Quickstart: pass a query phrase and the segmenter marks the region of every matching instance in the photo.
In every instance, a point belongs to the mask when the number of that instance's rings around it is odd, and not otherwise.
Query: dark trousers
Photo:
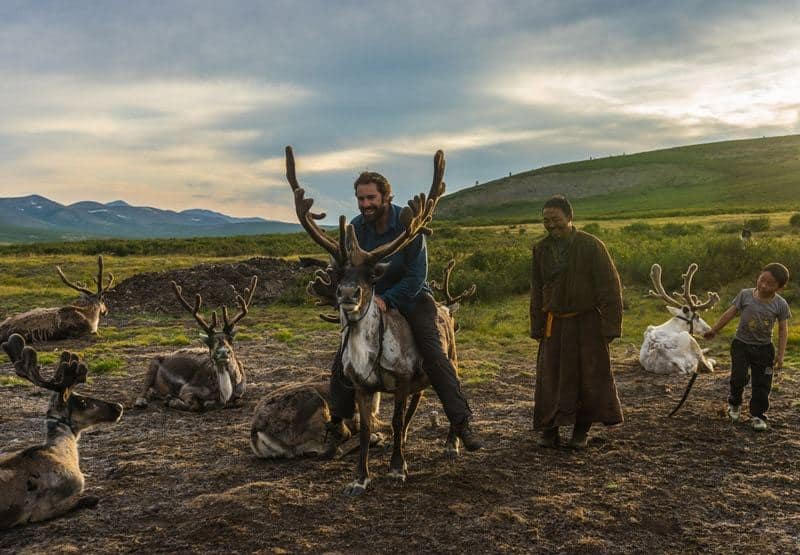
[[[437,323],[437,311],[436,302],[430,294],[423,294],[418,299],[412,311],[404,315],[409,322],[416,345],[423,359],[423,367],[433,387],[441,401],[446,415],[451,423],[457,426],[464,424],[471,416],[471,410],[462,392],[455,368],[443,348]],[[331,394],[331,408],[333,420],[352,418],[354,413],[355,394],[350,380],[344,376],[340,349],[332,363],[330,384]]]
[[[740,406],[742,402],[744,388],[752,378],[752,391],[749,407],[751,416],[766,419],[765,415],[769,407],[769,398],[772,382],[772,369],[775,353],[775,349],[773,343],[762,345],[753,345],[734,339],[731,345],[731,362],[730,393],[728,401],[731,405]]]

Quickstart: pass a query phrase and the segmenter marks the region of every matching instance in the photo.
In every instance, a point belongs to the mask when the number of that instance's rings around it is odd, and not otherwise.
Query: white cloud
[[[641,116],[659,119],[678,136],[699,135],[709,126],[722,125],[745,130],[768,126],[794,128],[800,119],[800,72],[796,67],[800,55],[800,39],[795,24],[778,22],[774,18],[766,21],[725,20],[716,28],[707,30],[694,43],[683,45],[683,52],[648,56],[632,51],[630,60],[592,60],[560,66],[536,60],[529,65],[518,64],[512,69],[504,68],[479,77],[487,95],[519,106],[557,110],[564,114],[572,114],[576,120],[597,113],[618,114],[624,126],[626,116]],[[567,36],[562,45],[571,43]]]

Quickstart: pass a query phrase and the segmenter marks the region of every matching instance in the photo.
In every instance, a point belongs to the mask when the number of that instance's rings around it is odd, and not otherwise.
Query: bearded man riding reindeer
[[[426,282],[428,267],[425,233],[419,233],[406,245],[395,253],[390,247],[407,234],[401,207],[394,204],[391,183],[382,175],[375,172],[364,172],[354,181],[354,190],[360,214],[352,220],[349,227],[360,250],[375,253],[386,247],[392,253],[381,261],[379,274],[373,282],[374,290],[371,300],[384,314],[392,310],[398,310],[408,322],[416,346],[422,359],[424,371],[442,403],[453,430],[468,451],[482,449],[482,444],[471,424],[472,412],[462,391],[456,369],[446,351],[447,340],[443,342],[437,316],[438,310],[430,288]],[[356,394],[353,385],[343,371],[343,344],[339,349],[332,363],[330,385],[332,418],[328,425],[326,454],[332,457],[347,434],[342,421],[353,417]],[[439,193],[429,200],[434,204],[443,190],[444,156],[438,152],[434,182]],[[294,173],[294,159],[291,148],[287,147],[287,178],[297,194],[300,188]],[[348,284],[338,284],[336,275],[331,275],[329,285],[337,291],[334,297],[344,298]],[[325,240],[304,215],[301,222],[318,242]],[[328,251],[336,252],[348,250],[348,245],[334,245]],[[328,273],[336,273],[335,268],[330,267]],[[314,219],[324,216],[312,213]]]

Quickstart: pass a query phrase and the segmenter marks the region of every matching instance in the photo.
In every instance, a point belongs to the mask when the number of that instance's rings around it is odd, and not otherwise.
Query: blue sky
[[[0,197],[38,193],[60,202],[125,200],[133,204],[173,209],[206,208],[234,215],[294,220],[290,191],[284,177],[283,147],[294,145],[300,180],[329,215],[355,213],[351,182],[362,170],[380,171],[390,179],[400,202],[430,185],[433,152],[440,147],[446,154],[449,191],[556,162],[719,140],[800,133],[800,2],[434,2],[163,2],[20,2],[0,0]]]

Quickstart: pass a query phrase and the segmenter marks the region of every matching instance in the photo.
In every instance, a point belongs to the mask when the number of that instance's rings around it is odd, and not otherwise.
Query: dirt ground
[[[721,372],[700,376],[686,405],[673,419],[664,418],[681,394],[687,379],[645,375],[632,361],[616,363],[616,378],[627,421],[615,429],[592,429],[588,450],[581,452],[537,448],[532,431],[532,357],[509,362],[493,382],[466,390],[489,448],[449,463],[443,456],[444,427],[430,428],[428,414],[440,406],[430,391],[411,426],[407,451],[410,479],[400,487],[386,478],[389,451],[372,451],[373,482],[363,497],[349,500],[341,492],[355,474],[356,454],[330,462],[310,458],[278,462],[256,459],[249,447],[250,415],[261,396],[276,386],[324,374],[338,339],[334,329],[300,350],[271,340],[242,342],[237,349],[248,370],[249,387],[242,407],[198,414],[169,410],[156,401],[143,411],[131,407],[149,359],[154,353],[136,349],[122,353],[128,364],[128,377],[98,376],[82,392],[126,404],[121,422],[85,433],[80,440],[81,465],[86,478],[86,493],[102,498],[97,508],[0,533],[0,553],[189,552],[341,553],[490,552],[559,553],[787,553],[800,551],[800,385],[784,379],[773,393],[768,432],[752,432],[747,417],[736,425],[725,419],[726,361]],[[5,452],[39,442],[48,395],[28,387],[0,388],[0,445]],[[90,340],[38,345],[39,349],[88,346]],[[461,358],[478,359],[487,355],[475,350],[462,350]],[[391,398],[386,398],[382,413],[388,423]],[[2,362],[0,373],[12,373],[10,363]]]

